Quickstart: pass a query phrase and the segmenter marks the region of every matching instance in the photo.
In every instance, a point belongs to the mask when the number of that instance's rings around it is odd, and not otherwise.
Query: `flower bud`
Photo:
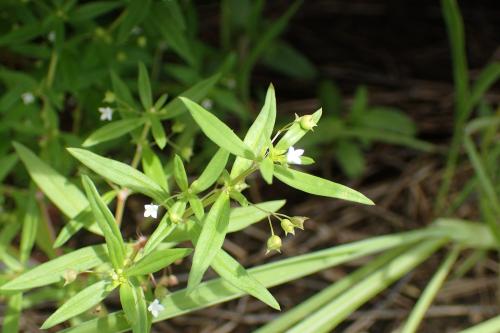
[[[267,243],[267,249],[266,253],[268,253],[273,250],[275,250],[278,252],[282,252],[280,251],[282,243],[282,242],[280,237],[276,235],[272,235],[272,236],[268,238]]]
[[[305,228],[303,226],[304,222],[309,218],[305,217],[299,216],[295,216],[291,218],[291,222],[293,225],[293,226],[302,230]]]
[[[72,269],[68,269],[64,271],[63,277],[65,281],[64,286],[65,286],[75,281],[78,275],[78,273],[76,270]]]
[[[162,285],[158,285],[155,289],[154,292],[155,298],[160,300],[164,298],[169,292],[167,288],[166,287]]]
[[[116,99],[116,97],[114,93],[110,91],[106,91],[105,96],[103,100],[104,102],[109,103],[114,103]]]
[[[306,115],[301,117],[300,118],[300,125],[303,130],[307,130],[308,131],[313,129],[317,125],[312,115]]]
[[[289,232],[290,233],[294,235],[295,234],[294,230],[294,226],[292,222],[288,219],[285,219],[281,220],[281,227],[284,231],[286,236]]]

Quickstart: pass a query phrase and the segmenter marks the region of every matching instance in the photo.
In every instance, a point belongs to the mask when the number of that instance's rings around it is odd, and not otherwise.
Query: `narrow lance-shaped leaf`
[[[222,247],[227,231],[229,220],[229,197],[227,193],[223,192],[219,196],[213,205],[203,222],[203,226],[195,248],[192,265],[188,280],[188,288],[193,289],[200,283],[205,272],[207,270],[218,251]]]
[[[183,96],[192,100],[196,102],[202,100],[210,91],[218,81],[220,78],[220,73],[218,73],[198,83],[186,91],[182,92],[180,96]],[[186,111],[182,102],[178,96],[170,102],[162,111],[158,112],[160,119],[170,119],[176,117]]]
[[[191,253],[193,249],[185,248],[176,248],[172,249],[158,250],[152,253],[148,254],[135,263],[128,269],[124,272],[127,276],[144,275],[156,272],[166,267],[177,260],[183,258]]]
[[[117,42],[121,44],[126,41],[130,33],[135,26],[139,25],[142,21],[147,15],[149,11],[151,3],[151,0],[134,0],[129,2],[125,12],[123,18],[120,23],[117,39]]]
[[[187,176],[182,160],[178,155],[175,155],[174,160],[173,171],[175,180],[178,186],[183,192],[188,190],[188,183]]]
[[[92,211],[96,220],[104,235],[108,249],[108,254],[115,269],[119,269],[123,266],[126,253],[126,251],[123,239],[114,217],[107,206],[102,200],[93,183],[88,176],[82,174],[82,182],[88,197]]]
[[[22,308],[23,295],[22,293],[18,293],[9,297],[6,308],[4,311],[2,326],[2,333],[15,333],[19,332],[19,326]]]
[[[142,167],[145,174],[155,182],[161,186],[165,191],[169,191],[167,180],[163,167],[159,158],[148,146],[144,146],[142,156]]]
[[[166,146],[167,142],[167,139],[165,131],[163,126],[160,120],[158,120],[156,116],[151,116],[150,118],[151,126],[153,137],[157,145],[160,149],[162,149]]]
[[[433,239],[446,237],[454,232],[451,225],[444,234],[436,235],[432,227],[421,230],[377,237],[367,240],[360,241],[273,262],[249,269],[248,273],[252,275],[266,287],[276,286],[319,271],[375,253],[425,240],[425,244],[433,243]],[[195,292],[185,289],[174,292],[168,295],[162,300],[162,304],[165,308],[154,321],[158,322],[213,305],[228,301],[244,295],[242,291],[221,279],[213,279],[199,285]],[[88,321],[75,327],[67,329],[60,333],[95,333],[99,328],[108,327],[112,332],[125,331],[130,327],[123,321],[123,312],[115,312],[105,317]]]
[[[26,290],[59,282],[63,280],[63,276],[66,270],[71,269],[81,272],[92,268],[107,261],[108,260],[105,245],[99,245],[91,246],[76,250],[72,252],[52,260],[39,265],[1,286],[0,290]]]
[[[52,202],[67,216],[71,218],[75,217],[77,214],[88,206],[88,201],[80,190],[67,179],[49,166],[41,160],[26,147],[18,143],[14,142],[13,144],[17,152],[27,169],[30,175],[34,181]]]
[[[191,189],[196,193],[204,191],[214,184],[220,176],[226,165],[229,156],[229,152],[221,148],[220,148],[210,161],[199,177],[191,185]]]
[[[244,267],[239,264],[235,259],[222,249],[219,249],[212,262],[211,266],[223,279],[231,284],[235,287],[253,296],[273,308],[279,310],[280,308],[279,304],[270,292],[256,279],[246,271]],[[194,239],[193,243],[197,244],[201,232],[201,228],[196,222],[193,226],[192,234]]]
[[[82,163],[98,174],[115,183],[122,186],[144,194],[152,198],[158,202],[162,202],[168,199],[168,193],[148,177],[139,171],[126,164],[107,158],[98,155],[87,150],[76,148],[66,148],[70,153]]]
[[[84,227],[88,230],[93,233],[101,236],[103,235],[102,231],[97,224],[95,220],[94,216],[90,207],[87,207],[86,209],[80,212],[77,216],[66,223],[59,233],[54,243],[53,247],[55,248],[60,247],[65,244],[68,240],[82,228]],[[105,204],[107,205],[117,196],[117,191],[112,190],[103,194],[101,197]]]
[[[146,67],[141,61],[138,66],[139,71],[138,80],[139,96],[142,104],[144,108],[147,112],[151,110],[152,104],[152,95],[149,76]]]
[[[107,280],[102,280],[87,287],[72,297],[60,307],[45,321],[41,327],[41,329],[48,329],[62,322],[86,311],[101,302],[113,289],[112,284]]]
[[[288,185],[304,192],[316,195],[336,198],[371,205],[375,204],[368,198],[362,194],[346,186],[315,176],[278,165],[275,165],[274,174],[278,179]]]
[[[120,137],[130,132],[144,123],[144,120],[141,118],[130,118],[111,122],[98,129],[94,132],[83,142],[82,147],[88,147]]]
[[[151,252],[167,237],[174,231],[177,225],[171,222],[168,217],[168,214],[165,214],[161,220],[159,224],[153,233],[149,238],[144,248],[144,256],[148,255]]]
[[[39,216],[37,207],[34,198],[31,196],[28,202],[25,216],[23,222],[23,227],[21,236],[20,249],[20,260],[22,264],[26,263],[30,256],[31,251],[35,241],[37,233],[39,221]]]
[[[148,319],[145,299],[143,289],[139,286],[131,285],[128,281],[127,283],[123,283],[120,287],[120,301],[126,317],[131,326],[134,333],[145,333],[149,332],[150,328],[150,320]]]
[[[193,118],[202,130],[206,136],[220,147],[225,149],[235,155],[251,160],[256,157],[246,144],[242,142],[234,132],[214,115],[196,103],[184,97],[180,97],[181,100],[189,110]]]
[[[267,184],[272,184],[274,169],[274,164],[272,160],[268,157],[266,157],[260,164],[259,168],[262,175]]]
[[[276,116],[276,101],[274,88],[272,84],[268,88],[264,104],[259,114],[249,129],[243,141],[252,151],[257,157],[260,153],[265,143],[269,140],[273,130]],[[230,174],[231,178],[235,178],[251,166],[251,161],[237,157]]]

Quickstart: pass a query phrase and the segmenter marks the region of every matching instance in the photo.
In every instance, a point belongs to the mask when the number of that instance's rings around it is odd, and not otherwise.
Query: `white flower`
[[[144,215],[144,217],[148,217],[157,218],[158,205],[151,204],[147,204],[143,207],[145,208]]]
[[[148,307],[148,311],[156,318],[160,312],[164,310],[164,306],[160,303],[158,299],[155,299]]]
[[[205,109],[211,109],[213,106],[213,101],[209,99],[204,99],[201,104]]]
[[[50,31],[47,36],[48,41],[52,42],[53,43],[54,43],[56,39],[56,35],[55,31]]]
[[[302,163],[300,157],[303,155],[304,151],[303,149],[294,149],[294,147],[290,147],[288,150],[287,155],[287,162],[290,164],[300,164]]]
[[[101,107],[97,110],[101,113],[100,120],[105,121],[103,120],[107,120],[111,121],[112,119],[112,115],[114,110],[112,108],[108,107]]]
[[[28,105],[33,103],[35,99],[34,95],[30,92],[26,92],[22,94],[21,97],[22,100],[25,105]]]

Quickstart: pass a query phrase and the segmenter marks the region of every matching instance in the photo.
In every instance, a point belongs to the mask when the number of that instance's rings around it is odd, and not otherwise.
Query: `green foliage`
[[[296,0],[272,23],[262,16],[265,1],[221,1],[220,50],[199,40],[195,3],[190,1],[39,1],[20,5],[10,0],[0,5],[2,16],[0,44],[6,59],[21,59],[20,63],[0,67],[0,112],[2,116],[0,158],[1,199],[0,240],[0,297],[6,303],[2,332],[18,332],[22,310],[52,300],[57,307],[40,328],[49,329],[69,320],[67,332],[149,332],[153,323],[249,294],[277,311],[280,305],[268,288],[365,256],[380,254],[364,266],[257,331],[262,332],[329,332],[348,316],[445,245],[454,246],[422,294],[404,326],[404,332],[415,332],[463,247],[479,251],[459,270],[461,275],[500,243],[498,167],[498,116],[482,98],[500,75],[499,63],[488,64],[474,82],[469,82],[462,20],[455,0],[441,0],[450,39],[456,92],[455,133],[435,211],[442,212],[462,144],[475,174],[452,208],[474,195],[485,224],[452,219],[438,219],[429,227],[400,234],[381,236],[247,268],[223,249],[226,236],[266,219],[270,225],[270,249],[281,250],[280,225],[287,236],[307,227],[306,217],[278,214],[285,200],[252,203],[246,190],[257,172],[268,185],[275,179],[305,193],[369,205],[374,202],[356,190],[314,175],[306,166],[314,163],[301,147],[318,160],[324,156],[324,146],[330,147],[344,173],[353,178],[361,175],[366,167],[363,152],[377,141],[433,152],[434,146],[416,138],[417,130],[412,120],[398,109],[369,105],[368,90],[360,86],[351,105],[343,112],[340,91],[332,81],[325,81],[317,87],[323,109],[291,119],[278,117],[275,88],[269,84],[261,110],[251,122],[250,77],[257,63],[289,77],[312,81],[319,73],[303,54],[279,38],[302,3]],[[192,255],[188,281],[173,293],[159,293],[165,286],[155,280]],[[97,319],[89,310],[97,306],[107,308],[107,297],[117,288],[123,311],[107,313]],[[135,203],[145,201],[144,219],[128,217],[127,199],[133,194]],[[78,232],[92,232],[103,243],[78,249]],[[466,331],[489,332],[499,325],[497,317]],[[42,262],[29,260],[38,246],[48,258]],[[467,123],[470,113],[479,105],[481,117]],[[203,278],[210,267],[219,276],[204,282]],[[134,240],[128,230],[140,227],[141,236]],[[54,220],[63,223],[56,238]],[[250,124],[243,139],[238,130]],[[158,304],[158,314],[147,308]],[[19,159],[23,167],[15,168]]]

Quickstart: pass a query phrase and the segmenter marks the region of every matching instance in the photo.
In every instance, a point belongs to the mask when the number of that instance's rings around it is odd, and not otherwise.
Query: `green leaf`
[[[470,327],[465,330],[464,330],[459,333],[497,333],[498,329],[499,326],[500,328],[500,315],[499,315],[474,326]]]
[[[87,150],[76,148],[67,148],[68,151],[78,160],[92,170],[103,177],[119,185],[144,194],[152,198],[158,202],[162,202],[169,198],[168,193],[148,177],[139,171],[126,164],[110,159],[102,157]]]
[[[126,317],[131,326],[134,333],[148,333],[150,330],[150,322],[148,317],[145,299],[143,289],[139,286],[134,286],[129,283],[125,283],[120,286],[120,301]]]
[[[75,234],[82,228],[84,227],[88,230],[93,233],[101,236],[103,235],[102,231],[96,223],[95,218],[89,205],[86,209],[81,212],[74,218],[68,221],[61,230],[58,235],[53,245],[54,248],[58,248],[64,244]],[[102,195],[102,199],[107,206],[111,201],[113,201],[117,194],[117,191],[111,190]]]
[[[74,11],[70,12],[70,17],[68,21],[70,23],[88,21],[96,17],[111,11],[116,8],[120,7],[121,4],[119,2],[105,1],[98,1],[90,3],[79,5]]]
[[[351,107],[349,111],[349,118],[352,120],[357,121],[361,119],[364,115],[368,106],[368,92],[365,86],[359,86],[356,90],[353,102]]]
[[[99,303],[111,292],[112,284],[106,280],[102,280],[87,287],[72,297],[60,307],[45,321],[41,327],[41,329],[48,329],[62,322],[86,311]]]
[[[144,108],[148,113],[151,109],[153,104],[152,99],[152,93],[151,89],[149,76],[146,67],[141,61],[138,65],[138,70],[139,74],[138,77],[138,81],[139,97]]]
[[[312,80],[317,75],[317,71],[314,65],[304,54],[287,43],[279,40],[269,45],[262,56],[262,63],[276,71],[284,74],[290,77],[305,80]]]
[[[13,144],[17,153],[23,162],[33,180],[42,190],[51,201],[68,217],[73,218],[81,211],[88,206],[88,201],[80,190],[63,176],[53,169],[40,159],[27,148],[21,144],[14,142]]]
[[[380,252],[396,247],[418,242],[422,242],[427,245],[434,241],[428,242],[436,235],[432,227],[422,230],[376,237],[335,247],[265,264],[248,270],[248,273],[252,275],[266,287],[271,287],[282,284],[319,271],[375,253]],[[165,308],[154,321],[158,322],[216,304],[228,301],[244,295],[241,290],[222,279],[214,279],[200,284],[195,291],[185,289],[174,292],[166,296],[161,303]],[[124,331],[129,329],[122,312],[115,312],[105,317],[88,321],[75,327],[67,329],[60,333],[93,333],[106,326],[111,332]],[[446,234],[453,234],[453,228],[446,230]],[[443,234],[437,237],[447,237]]]
[[[302,128],[299,122],[295,121],[292,125],[278,142],[275,147],[276,150],[281,150],[286,151],[289,147],[294,145],[296,143],[309,131]],[[319,109],[311,115],[315,123],[318,123],[321,117],[322,113],[322,109]]]
[[[342,294],[334,299],[310,316],[298,324],[288,330],[289,333],[308,332],[323,333],[330,332],[336,327],[355,310],[414,268],[430,256],[443,245],[444,241],[439,239],[430,239],[414,246],[377,271]]]
[[[196,245],[191,269],[188,280],[188,288],[193,289],[200,283],[205,272],[209,267],[217,252],[221,248],[225,238],[229,221],[229,197],[227,193],[221,193],[206,216],[203,222],[203,227]]]
[[[338,162],[342,170],[348,177],[352,178],[356,178],[362,175],[365,167],[365,160],[363,154],[360,147],[354,142],[346,140],[339,140],[337,148],[335,151],[335,155]]]
[[[144,145],[143,149],[142,160],[142,167],[146,175],[159,185],[166,191],[169,191],[167,180],[163,167],[160,160],[156,154],[148,147]]]
[[[365,112],[357,122],[365,127],[368,127],[396,133],[408,136],[415,136],[417,129],[412,119],[405,114],[400,110],[394,108],[382,107],[374,107]]]
[[[153,233],[149,238],[144,248],[144,256],[147,256],[151,252],[167,237],[173,232],[177,225],[172,223],[171,222],[168,217],[168,214],[165,214],[161,220],[158,226]]]
[[[217,181],[225,167],[229,156],[229,152],[221,148],[220,148],[210,161],[199,177],[191,184],[191,188],[193,192],[198,193],[204,191],[214,184]]]
[[[43,263],[13,279],[0,287],[1,291],[10,290],[26,290],[59,282],[63,280],[63,276],[66,270],[71,269],[81,272],[87,270],[104,263],[108,260],[106,249],[104,244],[91,246],[80,249],[59,257],[48,262]]]
[[[425,314],[442,285],[453,266],[460,252],[458,247],[455,247],[448,255],[434,274],[432,278],[419,298],[418,301],[412,310],[401,332],[402,333],[413,333],[417,331],[419,325],[424,318]]]
[[[208,138],[222,148],[237,156],[240,156],[247,159],[255,159],[254,155],[248,146],[244,144],[232,130],[211,113],[196,103],[184,97],[180,97],[181,101],[185,104],[194,119]]]
[[[125,271],[127,276],[144,275],[156,272],[166,267],[177,260],[183,258],[191,253],[193,249],[185,248],[175,248],[171,249],[157,250],[153,252],[146,255],[138,261]]]
[[[82,144],[83,147],[90,147],[122,136],[130,132],[144,123],[144,119],[140,118],[129,118],[111,122],[107,124],[93,132]]]
[[[178,186],[183,192],[187,191],[189,184],[188,186],[188,181],[186,172],[181,158],[177,155],[175,155],[174,159],[173,172],[175,180]]]
[[[311,297],[280,315],[280,316],[254,331],[254,333],[265,333],[284,332],[289,328],[301,320],[313,314],[324,305],[369,276],[374,272],[385,265],[409,247],[401,246],[387,251],[365,264],[360,268],[325,288]]]
[[[122,268],[124,263],[126,251],[123,239],[114,217],[107,206],[101,198],[95,186],[89,177],[85,175],[82,175],[82,183],[85,189],[92,211],[97,222],[104,235],[108,249],[108,254],[115,269]]]
[[[16,164],[18,160],[18,159],[16,154],[12,154],[4,156],[0,160],[0,182],[2,182]]]
[[[193,67],[196,67],[196,53],[190,48],[190,36],[187,35],[186,30],[183,24],[179,24],[183,21],[182,13],[177,2],[178,1],[162,1],[160,2],[155,2],[150,18],[154,25],[154,29],[159,32],[168,45],[182,58]]]
[[[203,99],[212,89],[219,80],[221,75],[222,74],[218,73],[210,77],[194,85],[194,86],[183,92],[179,95],[188,98],[193,101],[197,102]],[[170,119],[176,117],[185,112],[185,106],[178,96],[170,102],[163,110],[157,113],[160,119]]]
[[[155,141],[157,145],[160,149],[162,149],[166,146],[167,142],[167,139],[165,131],[163,126],[161,122],[155,116],[151,116],[153,117],[150,117],[152,132]]]
[[[205,213],[203,203],[199,197],[195,195],[191,195],[189,198],[189,201],[191,208],[193,211],[197,219],[202,220]]]
[[[20,259],[21,263],[25,264],[30,257],[31,251],[35,241],[37,233],[39,221],[39,215],[37,207],[35,201],[35,199],[31,196],[28,202],[24,218],[19,251],[20,253]]]
[[[316,195],[336,198],[371,205],[375,205],[371,200],[360,193],[343,185],[315,176],[278,165],[275,165],[275,169],[274,174],[279,180],[288,185],[304,192]]]
[[[135,106],[135,102],[130,91],[128,87],[122,79],[113,71],[111,71],[111,79],[114,93],[119,103],[124,104],[130,107],[134,107]]]
[[[252,276],[232,257],[222,249],[219,249],[212,261],[211,266],[223,279],[239,289],[255,297],[275,309],[279,310],[280,308],[279,304],[269,291],[256,279]],[[193,227],[194,244],[197,246],[202,229],[196,222]]]
[[[485,92],[499,79],[500,75],[500,62],[491,63],[482,70],[479,76],[473,85],[469,99],[467,108],[472,109],[483,97]]]
[[[275,91],[272,83],[268,88],[264,104],[259,114],[251,126],[246,135],[243,142],[251,149],[255,156],[261,155],[264,146],[272,134],[274,127],[276,115],[276,104]],[[237,157],[230,174],[233,179],[248,169],[252,163],[250,160]]]
[[[272,184],[273,179],[274,165],[273,161],[269,157],[265,157],[267,158],[263,159],[259,166],[260,170],[261,173],[264,179],[268,184]]]
[[[117,39],[117,43],[120,44],[126,41],[129,35],[133,28],[141,23],[147,15],[149,11],[151,3],[151,0],[133,0],[129,2],[129,3],[122,17],[121,22],[118,33]]]
[[[2,329],[2,333],[15,333],[19,332],[19,325],[21,314],[22,309],[23,293],[16,293],[8,298],[8,302],[3,316]]]

